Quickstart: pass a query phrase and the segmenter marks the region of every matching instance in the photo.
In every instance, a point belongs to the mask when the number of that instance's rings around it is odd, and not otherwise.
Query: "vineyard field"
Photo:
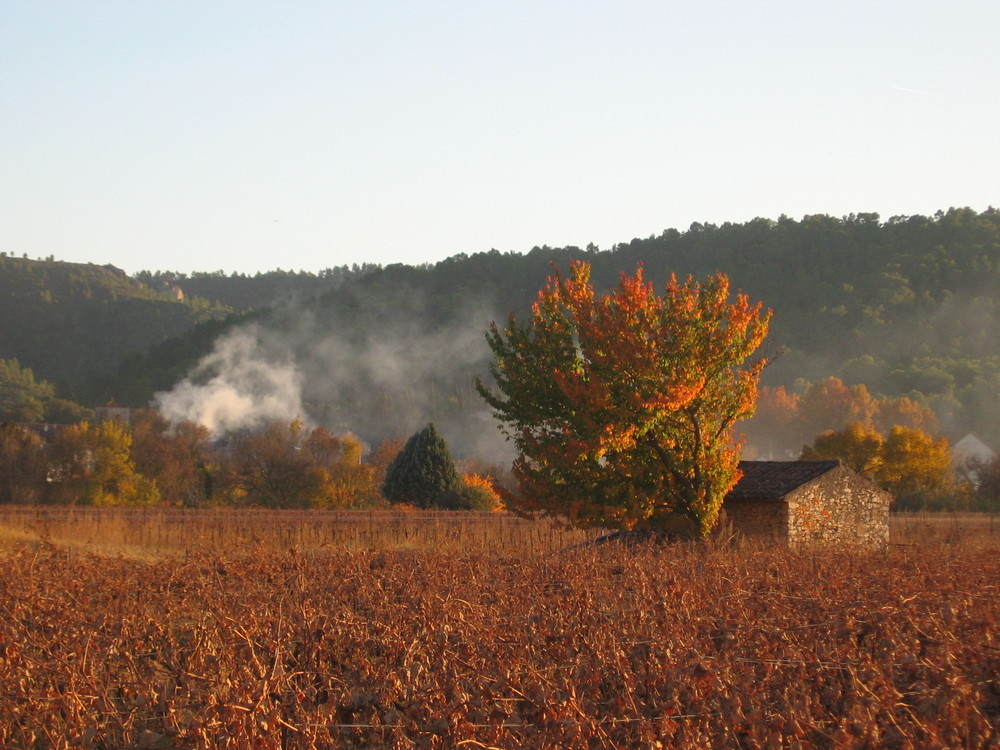
[[[1000,558],[992,521],[894,520],[894,543],[886,551],[784,550],[720,539],[701,545],[647,546],[579,545],[586,536],[506,518],[503,531],[488,517],[449,522],[449,515],[392,517],[395,535],[311,545],[291,531],[290,515],[244,514],[230,524],[186,516],[201,542],[145,555],[133,555],[139,536],[115,554],[96,554],[83,542],[113,515],[75,518],[80,543],[72,545],[70,529],[0,514],[0,740],[1,748],[994,748],[1000,745]],[[26,538],[31,527],[44,538]]]
[[[231,557],[258,551],[401,550],[423,550],[488,551],[494,553],[538,553],[555,551],[591,540],[602,532],[584,531],[549,522],[531,522],[507,514],[436,511],[326,511],[231,509],[111,508],[34,506],[30,507],[0,506],[0,550],[13,544],[47,542],[66,550],[132,558],[149,562],[167,557],[205,552]],[[936,545],[1000,548],[1000,515],[978,513],[897,513],[890,516],[891,540],[895,546]]]

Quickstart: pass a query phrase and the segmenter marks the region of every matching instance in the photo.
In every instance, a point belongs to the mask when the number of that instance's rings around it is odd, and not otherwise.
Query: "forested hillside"
[[[351,328],[392,327],[392,309],[421,314],[428,330],[471,308],[525,312],[554,262],[564,270],[570,257],[584,258],[592,264],[594,284],[605,289],[615,285],[619,274],[643,263],[647,277],[661,283],[672,273],[703,278],[716,270],[728,274],[734,285],[775,310],[767,351],[777,359],[765,372],[766,384],[804,387],[803,383],[837,375],[849,384],[864,383],[872,393],[889,396],[909,395],[934,407],[946,432],[973,430],[1000,442],[1000,212],[955,209],[932,216],[895,217],[883,222],[876,214],[751,221],[743,224],[695,225],[683,232],[674,230],[609,249],[537,248],[525,255],[494,252],[452,258],[428,269],[389,268],[343,294],[328,295],[318,302],[336,321],[352,321]]]
[[[537,247],[527,254],[492,251],[452,257],[434,265],[327,269],[319,274],[274,272],[255,275],[144,273],[132,280],[110,269],[4,258],[0,276],[4,321],[0,358],[16,359],[40,378],[70,383],[81,369],[94,373],[128,359],[95,396],[144,406],[156,391],[168,390],[215,346],[213,358],[188,384],[189,392],[219,377],[232,363],[233,342],[240,336],[240,357],[258,357],[262,368],[289,368],[304,410],[325,424],[350,427],[369,439],[406,434],[433,417],[452,439],[474,441],[484,428],[478,417],[485,409],[471,387],[475,376],[484,373],[489,354],[483,334],[490,321],[527,310],[554,264],[565,271],[571,257],[591,262],[595,286],[604,291],[642,262],[647,277],[661,285],[670,273],[700,277],[724,271],[736,286],[775,311],[766,351],[777,359],[764,373],[765,384],[801,391],[809,384],[835,375],[849,385],[863,383],[874,396],[907,396],[934,409],[943,430],[953,436],[972,430],[995,445],[1000,443],[1000,211],[953,209],[928,216],[880,218],[877,214],[768,219],[675,229],[606,249]],[[194,294],[255,312],[221,323],[221,307],[189,301]],[[182,305],[153,290],[174,285],[184,288],[189,302]],[[266,309],[254,299],[282,300]]]
[[[376,264],[363,263],[326,268],[316,273],[305,271],[287,271],[280,269],[248,275],[234,272],[227,275],[224,271],[183,273],[175,271],[142,271],[134,277],[153,289],[181,289],[185,295],[191,295],[215,302],[239,312],[265,308],[290,299],[305,299],[338,288],[345,280],[362,276],[380,269]]]
[[[220,305],[193,298],[181,301],[154,290],[113,267],[0,256],[0,360],[16,360],[39,378],[55,383],[61,397],[86,399],[90,382],[95,377],[115,372],[126,354],[145,351],[152,345],[185,332],[199,322],[224,317],[229,311]]]
[[[971,430],[996,443],[1000,436],[1000,212],[954,209],[931,216],[894,217],[884,221],[874,213],[837,218],[824,215],[712,225],[693,224],[687,231],[672,230],[607,249],[537,247],[527,254],[491,252],[455,256],[432,266],[391,266],[350,278],[315,299],[257,314],[252,327],[255,344],[266,361],[293,361],[301,376],[304,407],[326,424],[344,424],[366,435],[402,434],[428,417],[463,425],[458,433],[483,431],[471,416],[484,408],[470,388],[474,376],[484,372],[488,354],[483,332],[490,321],[527,310],[554,264],[564,270],[572,257],[590,261],[598,289],[613,287],[620,273],[644,264],[647,277],[661,284],[670,273],[701,277],[718,270],[729,275],[734,285],[775,310],[767,349],[776,361],[765,371],[765,384],[803,390],[810,383],[835,375],[849,384],[865,383],[874,395],[908,396],[936,410],[941,427],[951,435]],[[210,351],[205,330],[156,348],[148,359],[132,361],[117,385],[136,401],[175,383],[179,371]]]

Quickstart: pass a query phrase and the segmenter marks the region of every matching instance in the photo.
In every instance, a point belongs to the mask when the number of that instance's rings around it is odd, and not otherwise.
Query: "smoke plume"
[[[405,438],[433,421],[457,458],[473,457],[501,464],[513,455],[473,385],[476,376],[485,374],[491,354],[483,334],[497,313],[481,300],[456,302],[445,319],[428,326],[427,306],[415,295],[407,299],[410,309],[388,320],[366,321],[347,327],[328,314],[311,307],[289,307],[275,313],[269,320],[230,331],[216,342],[212,352],[169,392],[156,393],[155,404],[170,421],[190,420],[204,425],[217,435],[274,421],[288,422],[298,417],[336,432],[351,431],[373,446],[385,438]]]
[[[230,332],[216,341],[212,352],[201,360],[191,373],[168,392],[156,393],[154,403],[163,415],[172,422],[191,421],[205,426],[215,435],[242,429],[251,429],[273,420],[289,421],[303,415],[301,375],[288,353],[266,342],[265,332],[257,326],[247,326]]]

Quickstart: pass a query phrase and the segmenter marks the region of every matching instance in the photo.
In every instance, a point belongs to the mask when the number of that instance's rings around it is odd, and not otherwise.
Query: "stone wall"
[[[732,526],[733,530],[749,537],[762,538],[781,543],[788,543],[787,505],[781,501],[726,501],[723,506],[724,520]]]
[[[786,498],[788,510],[788,541],[793,545],[812,543],[882,547],[889,543],[889,508],[891,496],[866,479],[845,467],[841,466],[789,494]]]

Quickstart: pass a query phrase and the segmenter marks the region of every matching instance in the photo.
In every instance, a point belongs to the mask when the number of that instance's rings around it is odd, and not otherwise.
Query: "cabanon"
[[[817,544],[877,548],[885,547],[889,540],[889,510],[893,496],[836,460],[816,461],[743,461],[738,464],[743,476],[725,498],[723,505],[725,517],[735,530],[749,537],[763,538],[790,546]]]

